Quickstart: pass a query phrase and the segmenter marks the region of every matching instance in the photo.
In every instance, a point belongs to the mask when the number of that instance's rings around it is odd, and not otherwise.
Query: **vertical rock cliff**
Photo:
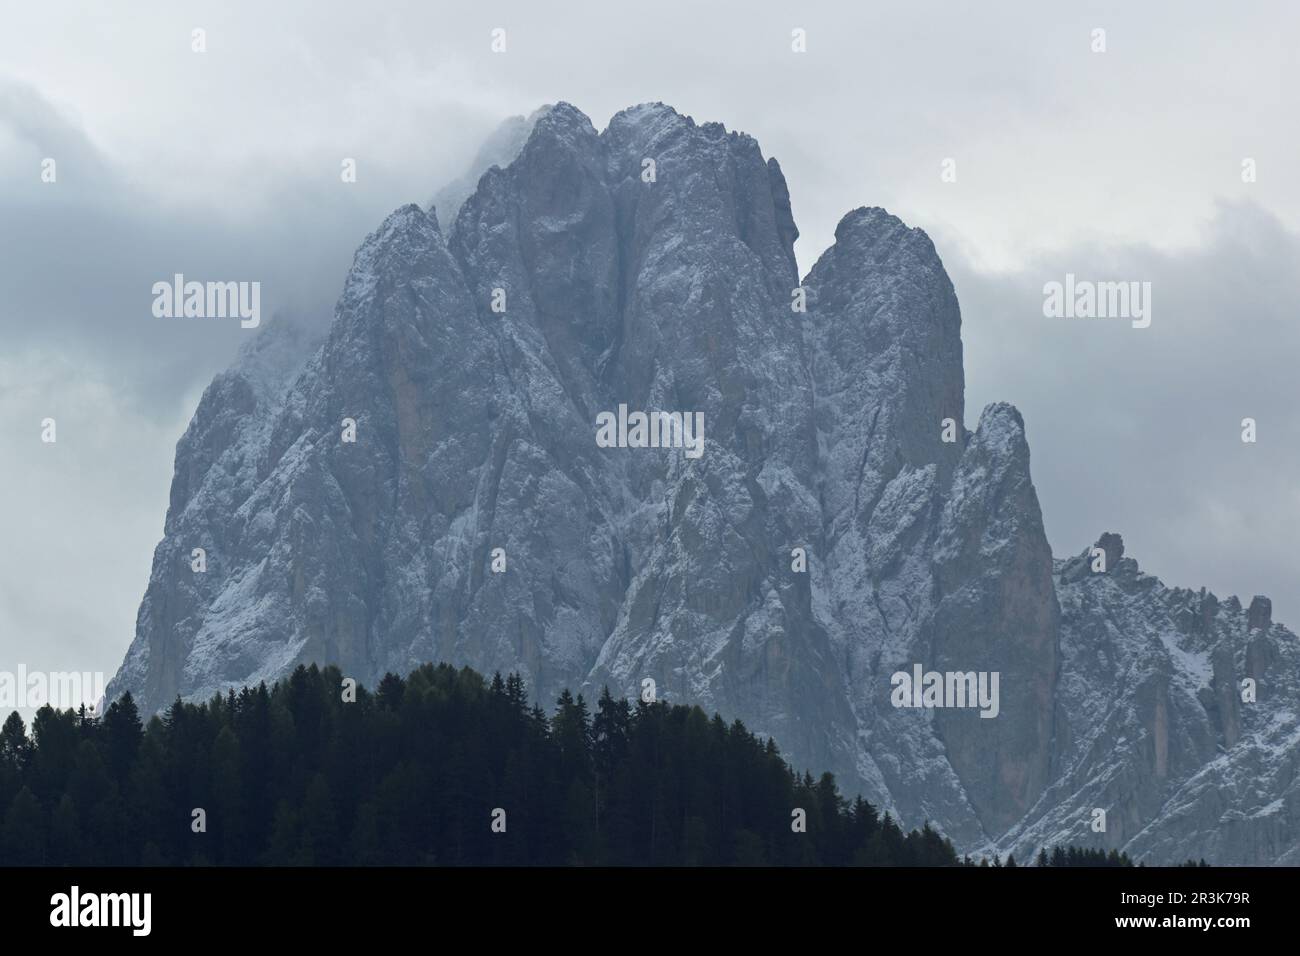
[[[1089,556],[1054,563],[1033,486],[1024,422],[1011,405],[990,405],[967,432],[958,299],[929,237],[879,209],[855,209],[840,222],[833,245],[800,281],[789,190],[779,166],[749,137],[651,103],[620,112],[601,133],[575,108],[562,103],[516,123],[488,153],[508,158],[483,172],[472,192],[443,191],[455,219],[412,205],[394,211],[358,250],[327,338],[318,343],[273,322],[208,390],[178,447],[171,502],[133,642],[109,695],[131,689],[148,709],[283,675],[300,661],[331,662],[366,683],[434,659],[523,674],[543,702],[565,688],[638,694],[648,678],[666,700],[700,703],[776,738],[795,766],[834,769],[843,784],[915,824],[931,819],[965,849],[1029,850],[1045,842],[1099,843],[1162,859],[1216,854],[1224,862],[1296,861],[1296,641],[1258,600],[1251,608],[1164,588],[1124,557],[1117,535],[1102,539],[1109,570],[1095,573]],[[894,707],[891,675],[917,666],[941,672],[998,674],[997,716],[969,707]],[[602,447],[596,440],[597,417],[620,409],[703,415],[703,455],[675,447]],[[1108,808],[1105,834],[1087,829],[1093,807]],[[1258,702],[1241,702],[1242,677],[1258,682]],[[193,548],[205,549],[206,571],[192,570]]]

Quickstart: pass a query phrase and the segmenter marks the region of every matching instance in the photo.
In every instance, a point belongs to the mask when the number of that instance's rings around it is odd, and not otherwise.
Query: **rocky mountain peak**
[[[1248,626],[1252,629],[1266,629],[1272,624],[1272,603],[1270,599],[1261,595],[1257,595],[1252,598],[1248,611]]]
[[[1219,754],[1258,785],[1232,797],[1244,816],[1225,856],[1269,862],[1293,851],[1292,826],[1296,773],[1266,756],[1296,725],[1278,703],[1294,693],[1295,638],[1278,626],[1244,632],[1268,612],[1187,600],[1152,578],[1078,573],[1079,561],[1053,562],[1031,476],[1025,421],[1011,404],[988,405],[973,433],[965,428],[960,305],[930,238],[876,207],[845,215],[833,243],[800,283],[792,249],[797,234],[785,177],[752,138],[651,103],[620,111],[600,133],[577,108],[561,102],[530,117],[522,144],[509,137],[453,215],[401,206],[358,249],[326,341],[284,375],[284,390],[253,386],[248,369],[217,377],[178,447],[171,506],[130,649],[109,695],[131,688],[145,709],[283,675],[302,661],[330,662],[365,683],[433,660],[522,674],[542,702],[569,688],[698,703],[775,737],[796,767],[834,770],[842,784],[916,825],[928,818],[965,849],[1086,841],[1092,808],[1112,808],[1104,844],[1169,860],[1212,827]],[[893,679],[916,668],[998,682],[999,698],[980,706],[900,706]],[[637,440],[628,416],[655,414],[664,441]],[[273,368],[278,348],[269,337],[247,366]],[[1241,677],[1260,685],[1259,707],[1237,700]],[[1109,564],[1124,555],[1119,535],[1102,536]],[[597,440],[604,416],[620,422],[614,442]],[[193,548],[207,549],[206,570],[191,570]]]

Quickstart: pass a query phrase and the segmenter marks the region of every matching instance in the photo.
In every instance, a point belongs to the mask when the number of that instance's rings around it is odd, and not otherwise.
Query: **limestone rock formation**
[[[522,145],[506,136],[469,196],[395,210],[358,250],[327,338],[318,345],[273,322],[208,390],[178,449],[171,501],[135,636],[109,696],[131,689],[146,710],[283,675],[301,661],[333,662],[364,683],[435,660],[524,674],[535,697],[551,701],[561,689],[637,695],[648,678],[664,700],[698,703],[775,737],[796,767],[834,770],[843,785],[916,825],[930,819],[964,849],[1028,852],[1053,841],[1121,848],[1153,861],[1300,862],[1295,640],[1259,597],[1251,606],[1163,587],[1125,556],[1119,535],[1102,536],[1105,571],[1094,571],[1092,551],[1054,563],[1033,486],[1025,424],[1013,406],[995,403],[966,431],[960,306],[930,238],[880,209],[854,209],[802,283],[797,274],[790,193],[780,168],[751,138],[651,103],[620,112],[603,132],[563,102],[530,118]],[[703,455],[675,447],[602,447],[596,440],[597,417],[620,409],[704,415]],[[893,675],[917,667],[942,673],[998,675],[996,716],[963,706],[895,707]],[[1091,830],[1093,808],[1106,809],[1106,831]],[[205,549],[206,571],[192,571],[193,548]],[[1255,681],[1257,699],[1244,703],[1242,679]]]

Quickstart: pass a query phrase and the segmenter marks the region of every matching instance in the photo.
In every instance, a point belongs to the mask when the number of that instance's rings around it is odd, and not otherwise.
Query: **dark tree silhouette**
[[[134,701],[125,694],[99,719],[82,712],[40,709],[29,736],[16,712],[0,728],[0,865],[787,865],[962,866],[950,842],[928,824],[908,833],[861,798],[846,801],[831,774],[798,774],[783,761],[776,743],[694,707],[630,701],[602,692],[592,712],[584,698],[564,690],[551,717],[530,702],[519,675],[486,679],[466,668],[427,664],[404,678],[387,674],[372,694],[363,686],[346,695],[338,668],[298,667],[285,681],[227,693],[200,704],[177,702],[143,726]],[[1051,865],[1132,865],[1113,852],[1057,847]]]

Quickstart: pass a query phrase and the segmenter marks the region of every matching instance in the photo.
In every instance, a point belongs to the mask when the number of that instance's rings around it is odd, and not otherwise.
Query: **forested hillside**
[[[111,705],[103,717],[46,708],[37,713],[30,738],[16,712],[0,730],[0,863],[8,865],[485,865],[960,865],[952,845],[928,826],[908,833],[863,800],[845,801],[830,774],[800,776],[785,763],[775,743],[694,707],[629,702],[603,693],[594,709],[565,690],[550,716],[530,702],[520,677],[486,679],[469,669],[425,665],[404,680],[389,674],[373,692],[345,681],[337,668],[298,668],[287,681],[242,690],[200,705],[178,702],[143,727],[129,694]],[[1128,859],[1070,850],[1045,863],[1125,865]]]

